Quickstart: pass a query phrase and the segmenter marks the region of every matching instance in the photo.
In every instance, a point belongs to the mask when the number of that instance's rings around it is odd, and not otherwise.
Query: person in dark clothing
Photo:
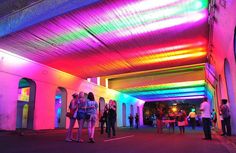
[[[128,117],[130,125],[130,128],[133,128],[133,119],[134,119],[132,114],[131,113],[129,117]]]
[[[108,130],[107,122],[108,112],[108,105],[105,105],[105,106],[103,114],[100,119],[101,126],[101,130],[100,133],[103,134],[104,132],[104,125],[106,125],[105,133],[106,132],[107,134]]]
[[[135,120],[136,127],[138,130],[139,124],[139,117],[138,113],[136,113]]]
[[[112,137],[111,136],[111,128],[112,130],[112,135],[115,136],[116,136],[115,124],[116,122],[116,106],[114,101],[112,100],[109,101],[108,115],[107,119],[108,129],[108,138]]]
[[[226,99],[222,99],[222,105],[220,106],[220,110],[222,114],[224,124],[225,124],[227,131],[228,132],[225,132],[225,128],[221,129],[223,130],[223,134],[222,135],[228,134],[227,135],[227,136],[231,136],[231,131],[230,116],[229,107],[227,105],[227,101]]]

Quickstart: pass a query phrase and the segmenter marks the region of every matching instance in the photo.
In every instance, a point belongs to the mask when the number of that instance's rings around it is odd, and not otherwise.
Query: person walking
[[[180,134],[184,134],[185,132],[186,120],[186,116],[187,118],[185,111],[184,110],[180,110],[178,114],[178,124],[180,132]]]
[[[68,128],[65,141],[69,142],[74,140],[73,137],[72,130],[76,121],[76,119],[77,111],[76,113],[78,106],[78,94],[76,93],[75,92],[72,96],[73,98],[70,103],[69,106],[69,108],[71,116],[69,116],[70,120],[69,128]]]
[[[220,106],[220,110],[222,114],[223,120],[227,130],[226,133],[224,130],[223,132],[224,136],[226,134],[227,136],[231,136],[231,130],[230,117],[230,113],[229,108],[227,104],[227,99],[222,99],[222,105]],[[224,127],[223,130],[225,129]]]
[[[88,131],[89,139],[88,143],[95,143],[94,136],[95,129],[95,125],[97,118],[97,111],[98,105],[96,101],[95,100],[94,95],[91,91],[90,93],[89,91],[87,99],[88,99],[88,100],[86,104],[86,117],[85,117],[88,121]]]
[[[202,102],[200,106],[200,110],[202,114],[200,115],[202,115],[203,129],[205,137],[205,138],[202,139],[204,140],[210,140],[212,139],[211,132],[211,127],[210,129],[211,121],[210,105],[207,98],[205,97],[203,102]]]

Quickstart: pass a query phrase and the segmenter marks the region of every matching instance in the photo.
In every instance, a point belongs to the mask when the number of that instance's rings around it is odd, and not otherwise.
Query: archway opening
[[[231,125],[232,129],[234,129],[236,128],[236,121],[235,123],[236,117],[236,112],[234,111],[236,108],[236,104],[234,100],[234,93],[233,84],[231,76],[230,66],[228,61],[229,60],[225,59],[224,64],[224,70],[226,83],[227,89],[228,100],[230,108],[231,118]],[[232,134],[236,134],[236,131],[234,131],[232,130]]]
[[[122,121],[123,127],[126,127],[126,104],[124,102],[122,105]]]
[[[169,119],[168,118],[168,114],[169,116],[170,111],[174,113],[177,118],[179,111],[183,110],[185,111],[187,115],[192,111],[196,112],[197,117],[196,118],[196,126],[202,126],[201,119],[200,105],[203,100],[203,99],[199,98],[201,99],[187,99],[175,100],[157,101],[149,102],[145,102],[143,110],[143,124],[146,125],[152,126],[156,126],[156,109],[158,106],[162,108],[164,113],[163,120]]]
[[[54,122],[55,128],[65,128],[66,126],[66,116],[65,118],[66,110],[66,104],[67,94],[66,89],[62,87],[58,87],[56,91],[55,100],[55,118]]]
[[[18,90],[17,109],[17,110],[16,129],[33,129],[34,115],[35,102],[36,86],[35,82],[33,80],[26,78],[22,78],[19,82]]]
[[[130,105],[130,113],[133,117],[134,115],[134,109],[133,105]]]

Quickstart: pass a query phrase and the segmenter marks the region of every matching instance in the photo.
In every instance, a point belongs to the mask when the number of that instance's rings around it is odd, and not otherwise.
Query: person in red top
[[[184,134],[185,133],[186,119],[187,116],[185,111],[184,110],[180,110],[178,116],[178,124],[180,132],[180,134]]]
[[[162,124],[163,126],[162,120],[164,115],[163,108],[161,106],[157,106],[156,115],[157,120],[156,118],[157,122],[157,133],[162,133]]]

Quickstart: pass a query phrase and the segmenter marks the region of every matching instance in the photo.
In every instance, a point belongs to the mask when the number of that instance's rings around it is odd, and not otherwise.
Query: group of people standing
[[[104,125],[106,126],[105,131],[107,134],[108,138],[112,137],[111,136],[111,130],[112,132],[112,136],[115,137],[116,135],[116,131],[115,127],[116,121],[116,102],[112,100],[111,101],[110,99],[109,104],[106,104],[104,110],[103,114],[100,119],[99,122],[100,120],[101,127],[100,125],[101,129],[100,132],[102,135],[104,132]]]
[[[200,109],[201,112],[202,110],[202,115],[203,129],[205,137],[204,140],[210,140],[212,139],[211,132],[211,119],[212,119],[210,111],[210,105],[207,99],[208,98],[204,98],[204,100],[201,104]],[[231,136],[231,130],[230,119],[230,115],[229,108],[227,104],[227,100],[226,99],[222,99],[222,103],[220,107],[220,110],[219,114],[221,117],[222,133],[223,131],[222,136]],[[216,122],[217,118],[216,115],[217,113],[214,114],[213,122]]]
[[[194,130],[196,125],[196,119],[197,115],[194,108],[187,117],[185,110],[179,110],[179,112],[174,112],[170,109],[168,113],[168,118],[164,112],[164,108],[159,105],[158,105],[156,109],[156,113],[155,118],[156,116],[157,133],[162,133],[163,125],[164,123],[168,124],[169,128],[169,130],[172,129],[174,133],[175,124],[177,123],[181,135],[185,133],[185,128],[188,124],[188,119],[187,121],[188,117],[193,130]],[[213,112],[211,112],[211,108],[207,98],[205,97],[202,102],[200,106],[202,124],[203,126],[204,136],[206,136],[202,139],[206,140],[210,140],[212,139],[211,132],[211,126],[215,127],[217,120],[217,113],[216,113],[213,108]],[[221,118],[222,130],[222,136],[231,136],[231,135],[230,114],[226,99],[223,99],[219,110],[219,114]]]
[[[88,143],[95,143],[94,135],[95,129],[95,125],[98,117],[97,113],[98,105],[96,101],[95,100],[93,92],[89,92],[87,98],[85,98],[85,96],[84,92],[80,92],[79,94],[76,93],[72,95],[73,99],[71,101],[69,105],[69,109],[70,111],[67,116],[70,118],[70,124],[68,129],[67,132],[65,141],[69,142],[71,141],[75,141],[81,143],[85,142],[82,138],[82,130],[84,126],[84,123],[87,122],[88,130],[88,136],[89,138]],[[108,105],[105,106],[105,108],[102,119],[103,118],[105,117],[104,122],[100,119],[102,130],[101,128],[101,133],[103,133],[103,126],[106,121],[107,132],[109,138],[111,135],[111,129],[114,137],[116,134],[115,130],[116,116],[116,105],[115,101],[111,100],[110,100]],[[78,130],[77,135],[75,140],[73,136],[72,130],[77,119],[78,123]]]
[[[91,92],[88,93],[87,99],[86,100],[85,95],[82,91],[78,94],[76,93],[72,95],[73,98],[70,103],[69,107],[70,111],[70,112],[74,115],[70,116],[70,123],[66,136],[66,141],[76,141],[82,143],[85,141],[82,138],[82,131],[85,121],[87,121],[88,129],[89,143],[95,143],[94,137],[95,125],[97,118],[97,111],[98,105],[96,101],[95,102],[94,94]],[[77,119],[78,123],[78,127],[79,126],[76,139],[73,138],[72,130]]]
[[[156,111],[156,121],[157,129],[157,133],[162,133],[163,126],[163,122],[164,123],[168,124],[170,130],[171,128],[173,132],[175,131],[175,127],[176,121],[179,128],[180,134],[184,134],[185,132],[185,127],[187,124],[187,116],[185,111],[180,109],[178,113],[176,113],[171,110],[169,110],[167,119],[163,120],[164,116],[165,116],[164,109],[164,108],[159,105],[158,104]]]
[[[130,127],[131,128],[133,128],[133,124],[134,122],[133,122],[135,118],[135,124],[137,130],[139,127],[139,116],[137,112],[134,118],[132,114],[129,114],[131,115],[127,118],[129,119]]]

